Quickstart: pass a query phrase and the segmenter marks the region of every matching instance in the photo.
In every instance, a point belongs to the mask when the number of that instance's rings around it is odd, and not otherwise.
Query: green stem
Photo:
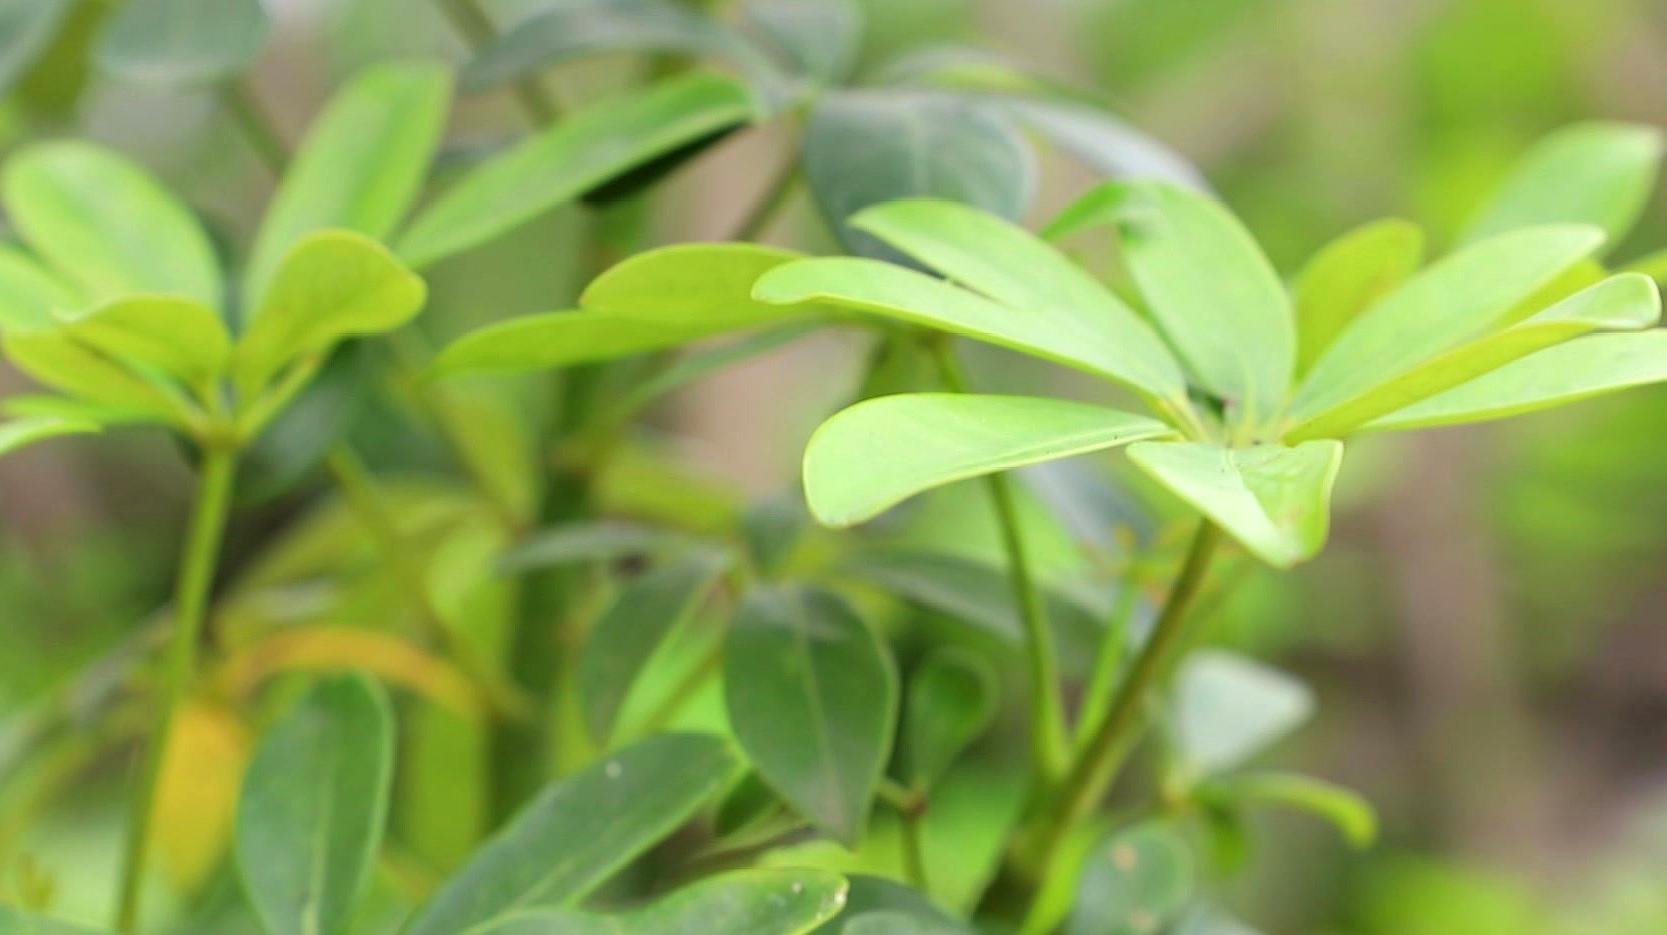
[[[282,177],[288,162],[288,151],[270,118],[247,86],[239,81],[225,84],[221,91],[221,99],[228,113],[235,121],[258,157],[277,176]]]
[[[442,0],[441,6],[454,28],[461,34],[472,49],[477,52],[497,39],[497,29],[477,0]],[[516,83],[515,91],[521,106],[535,127],[542,127],[552,122],[559,113],[559,107],[535,77],[527,77]]]
[[[1047,620],[1044,601],[1033,575],[1018,518],[1015,498],[1007,475],[997,473],[985,479],[998,522],[1007,559],[1010,580],[1025,633],[1025,646],[1031,679],[1032,750],[1040,776],[1049,783],[1062,774],[1070,756],[1052,631]],[[956,393],[968,393],[968,382],[947,340],[933,341],[933,348],[945,387]]]
[[[1131,568],[1125,579],[1101,642],[1095,666],[1081,706],[1082,715],[1076,734],[1077,748],[1079,753],[1098,729],[1110,707],[1111,698],[1117,684],[1117,678],[1124,664],[1134,612],[1139,605],[1140,589],[1134,582],[1134,569],[1139,563],[1131,563]]]
[[[195,506],[179,572],[173,607],[174,621],[168,649],[164,702],[143,757],[139,781],[130,808],[116,923],[118,932],[136,932],[140,918],[143,884],[149,855],[152,814],[164,757],[176,715],[186,699],[196,673],[198,647],[201,639],[211,589],[229,514],[236,460],[233,449],[217,447],[205,451]]]

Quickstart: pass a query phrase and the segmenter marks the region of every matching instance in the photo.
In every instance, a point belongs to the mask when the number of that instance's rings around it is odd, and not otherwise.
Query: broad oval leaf
[[[58,437],[76,434],[93,434],[101,431],[101,426],[95,421],[46,415],[23,417],[0,423],[0,456],[4,456],[39,442]]]
[[[688,935],[703,933],[727,935],[804,935],[839,913],[844,905],[848,886],[843,877],[829,871],[808,870],[748,870],[729,873],[695,883],[638,910],[608,915],[578,912],[550,911],[519,914],[472,929],[468,935]]]
[[[74,5],[73,0],[0,0],[0,97],[5,97],[13,82],[20,77],[48,46],[64,18]]]
[[[246,301],[259,302],[275,269],[303,235],[326,227],[350,230],[384,241],[403,220],[419,192],[444,128],[451,87],[450,71],[444,66],[428,63],[401,63],[372,66],[359,74],[333,96],[312,125],[280,183],[257,234],[244,279]]]
[[[1170,822],[1154,821],[1110,834],[1095,847],[1084,863],[1078,886],[1078,897],[1063,931],[1064,935],[1144,935],[1165,930],[1190,903],[1196,887],[1197,870],[1185,837]]]
[[[1612,247],[1628,233],[1641,214],[1653,190],[1667,140],[1660,129],[1642,125],[1598,122],[1574,125],[1550,134],[1529,150],[1468,225],[1462,241],[1474,242],[1520,228],[1553,223],[1587,223],[1603,228]]]
[[[448,880],[408,926],[406,935],[455,935],[526,906],[568,907],[576,903],[636,857],[666,837],[741,777],[741,764],[724,740],[709,735],[663,734],[626,748],[577,774],[552,783]]]
[[[784,586],[754,589],[740,607],[725,646],[724,683],[726,706],[734,732],[761,777],[802,815],[842,843],[855,844],[863,834],[874,793],[890,751],[897,711],[897,676],[887,649],[840,597],[820,590]]]
[[[260,743],[246,779],[237,816],[235,855],[247,894],[266,931],[274,935],[331,935],[345,932],[370,877],[384,831],[394,752],[392,711],[382,690],[364,676],[339,676],[322,681]]]
[[[907,781],[917,788],[928,789],[937,782],[960,755],[984,732],[996,712],[997,680],[994,671],[982,658],[951,647],[934,651],[919,666],[909,680],[904,717],[902,739]]]
[[[868,399],[836,414],[820,426],[807,444],[804,460],[804,479],[808,504],[819,521],[829,526],[848,526],[863,522],[916,494],[945,484],[1051,460],[1079,455],[1170,434],[1173,430],[1158,420],[1088,404],[1035,397],[926,393]]]
[[[1308,720],[1315,709],[1315,699],[1308,687],[1285,673],[1236,654],[1205,649],[1187,657],[1176,677],[1171,723],[1174,741],[1185,764],[1203,774],[1217,773],[1240,765]]]
[[[971,102],[932,92],[867,90],[835,93],[823,98],[813,110],[804,138],[804,171],[816,204],[851,252],[872,256],[891,257],[874,239],[846,223],[851,216],[869,206],[902,198],[924,196],[962,202],[1010,219],[1022,218],[1035,193],[1035,155],[1009,121]]]
[[[94,302],[131,293],[177,294],[219,308],[224,298],[220,270],[209,240],[195,217],[142,169],[113,152],[83,142],[62,141],[38,144],[23,150],[6,165],[2,184],[6,206],[25,241],[66,279],[78,284]]]
[[[1039,344],[1065,342],[1078,348],[1078,354],[1100,361],[1104,372],[1150,396],[1185,406],[1186,382],[1179,364],[1154,330],[1105,286],[1049,244],[1015,224],[959,203],[925,199],[913,199],[874,206],[851,218],[851,225],[871,234],[954,281],[1008,307],[1015,322],[1035,331]]]
[[[1492,327],[1500,326],[1515,308],[1597,249],[1604,237],[1599,229],[1585,226],[1548,226],[1513,232],[1465,248],[1428,267],[1358,317],[1313,365],[1292,403],[1290,415],[1295,423],[1305,422],[1364,393]]]
[[[631,170],[716,133],[752,121],[756,110],[747,86],[730,77],[707,73],[696,73],[666,81],[625,98],[601,102],[571,116],[476,167],[417,216],[398,243],[398,252],[418,269],[482,243]]]
[[[62,316],[64,334],[116,360],[161,372],[200,392],[209,393],[227,364],[231,351],[231,337],[219,313],[197,301],[169,296],[139,295],[118,299],[88,311]]]
[[[76,289],[21,251],[6,245],[0,245],[0,333],[9,329],[47,328],[58,322],[54,312],[76,309],[84,304]]]
[[[847,77],[855,67],[861,51],[864,20],[862,8],[853,0],[744,0],[742,11],[746,23],[797,73],[813,81],[828,84]]]
[[[1344,449],[1340,441],[1320,440],[1289,447],[1272,444],[1236,449],[1205,442],[1143,442],[1129,447],[1129,457],[1135,464],[1238,541],[1261,560],[1283,569],[1312,557],[1323,547],[1329,528],[1330,496]]]
[[[1464,384],[1380,418],[1365,427],[1367,431],[1395,431],[1494,420],[1554,407],[1633,387],[1667,381],[1667,330],[1651,330],[1640,333],[1601,334],[1580,338],[1524,357]]]
[[[259,0],[127,0],[103,31],[95,56],[101,68],[118,79],[170,85],[204,84],[232,79],[249,68],[260,55],[270,25]]]
[[[1425,236],[1417,225],[1393,218],[1364,225],[1331,242],[1314,255],[1298,275],[1292,286],[1296,308],[1298,331],[1298,373],[1305,374],[1345,328],[1376,301],[1402,284],[1422,264]]]

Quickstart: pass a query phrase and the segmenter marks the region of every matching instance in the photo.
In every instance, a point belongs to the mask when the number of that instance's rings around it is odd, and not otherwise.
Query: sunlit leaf
[[[1064,935],[1145,935],[1166,930],[1192,899],[1196,883],[1196,868],[1185,838],[1171,823],[1153,821],[1111,834],[1097,845],[1084,863],[1076,901],[1063,931]]]
[[[1603,228],[1612,247],[1629,232],[1646,205],[1654,187],[1664,151],[1663,131],[1651,126],[1616,123],[1586,123],[1566,127],[1542,139],[1521,158],[1507,178],[1473,217],[1461,240],[1469,243],[1524,227],[1556,223],[1587,223]]]
[[[233,79],[251,66],[261,52],[270,24],[259,0],[130,0],[121,6],[103,32],[95,55],[101,68],[118,79],[169,85],[203,84]]]
[[[891,748],[898,703],[897,675],[887,650],[847,604],[832,593],[791,587],[754,589],[739,609],[725,648],[724,682],[727,711],[738,740],[763,779],[802,815],[840,841],[851,845],[861,838],[877,784]]]
[[[17,418],[0,423],[0,457],[48,439],[70,435],[98,433],[101,429],[99,422],[83,419],[71,419],[47,415]]]
[[[0,336],[6,356],[21,370],[40,383],[83,400],[131,416],[131,421],[153,421],[188,426],[193,422],[193,408],[179,393],[145,378],[71,337],[64,327],[43,330],[10,331]]]
[[[245,891],[269,935],[336,935],[346,932],[379,852],[385,825],[394,754],[393,716],[387,699],[375,684],[362,676],[339,676],[318,683],[299,705],[263,738],[251,763],[238,812],[235,852]]]
[[[899,395],[868,400],[841,411],[823,423],[808,443],[804,461],[805,488],[810,509],[824,525],[848,526],[863,522],[917,493],[950,483],[1045,461],[1088,453],[1168,434],[1173,430],[1153,419],[1087,404],[1043,398],[932,393]]]
[[[1294,678],[1242,656],[1205,649],[1188,656],[1177,675],[1170,723],[1179,755],[1188,766],[1206,775],[1239,766],[1305,722],[1312,714],[1316,703],[1310,690]]]
[[[728,935],[803,935],[839,913],[845,902],[847,883],[839,875],[819,870],[749,870],[729,873],[692,884],[638,910],[609,915],[569,911],[528,911],[469,930],[469,935],[688,935],[695,932]]]
[[[996,712],[997,684],[995,673],[984,659],[949,647],[935,651],[920,663],[909,679],[902,732],[902,744],[908,782],[919,788],[931,788],[968,746],[984,732]]]
[[[424,267],[495,237],[630,170],[719,131],[750,122],[755,107],[747,87],[730,77],[707,73],[696,73],[668,80],[625,98],[600,102],[574,114],[474,168],[415,218],[398,242],[398,251],[413,267]]]
[[[56,320],[52,312],[78,308],[83,304],[81,296],[74,288],[21,251],[9,246],[0,245],[0,332],[10,329],[50,327]]]
[[[1143,442],[1129,447],[1129,457],[1133,462],[1264,561],[1281,569],[1311,558],[1323,545],[1329,530],[1329,499],[1344,447],[1337,441],[1314,441],[1291,447],[1268,444],[1238,450],[1201,442]]]
[[[231,336],[218,312],[193,300],[166,296],[138,295],[111,301],[91,310],[61,316],[65,335],[111,358],[166,374],[187,386],[200,389],[211,386],[224,370],[231,352]]]
[[[1344,329],[1383,296],[1392,291],[1417,270],[1423,259],[1425,237],[1421,229],[1410,222],[1392,219],[1366,224],[1331,242],[1314,255],[1292,283],[1298,324],[1298,374],[1306,373]]]
[[[662,734],[622,750],[579,773],[551,784],[447,881],[407,927],[407,935],[455,935],[525,906],[570,907],[639,855],[660,841],[741,776],[741,765],[725,741],[710,735]]]
[[[1259,772],[1234,775],[1215,780],[1199,791],[1211,803],[1247,806],[1280,806],[1310,813],[1333,824],[1351,845],[1361,848],[1370,846],[1376,837],[1378,825],[1376,814],[1370,803],[1353,791],[1314,777],[1288,773]]]

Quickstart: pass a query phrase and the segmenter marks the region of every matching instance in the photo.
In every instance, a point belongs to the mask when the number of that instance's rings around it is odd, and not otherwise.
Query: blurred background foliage
[[[1281,747],[1281,760],[1360,789],[1381,809],[1383,842],[1356,854],[1308,818],[1270,815],[1250,831],[1254,859],[1228,896],[1240,914],[1270,933],[1497,935],[1667,932],[1667,453],[1667,397],[1652,389],[1466,433],[1363,440],[1343,477],[1332,547],[1301,571],[1279,577],[1246,561],[1227,571],[1210,607],[1218,640],[1300,674],[1319,698],[1317,722]],[[1657,0],[867,0],[863,56],[871,64],[946,42],[985,47],[1092,95],[1196,162],[1287,273],[1341,230],[1383,215],[1417,220],[1442,247],[1515,158],[1540,135],[1569,122],[1603,117],[1667,126],[1667,5]],[[71,677],[131,652],[160,604],[189,497],[189,475],[168,441],[121,435],[39,448],[0,464],[0,725]],[[352,408],[361,451],[403,479],[385,491],[394,511],[456,570],[486,568],[503,545],[482,507],[440,481],[447,455],[409,420],[406,387],[356,379],[352,357],[337,362],[343,386],[265,448],[232,535],[218,630],[230,656],[266,637],[271,619],[328,600],[337,616],[397,631],[402,601],[305,457],[306,435]],[[852,336],[819,334],[690,386],[659,407],[597,485],[606,511],[725,536],[750,501],[794,492],[802,442],[819,419],[854,393],[865,348]],[[83,134],[131,152],[187,196],[227,243],[247,239],[273,180],[211,95],[161,91],[104,77],[88,63],[89,40],[110,3],[70,2],[60,33],[0,106],[0,150],[43,135]],[[595,224],[607,251],[727,235],[745,214],[783,143],[767,129],[728,140],[653,194],[594,211],[564,209],[496,244],[437,266],[424,326],[435,345],[487,320],[570,305],[592,260],[576,246]],[[75,749],[0,786],[0,896],[100,904],[110,871],[121,761],[78,761]],[[464,50],[433,5],[412,0],[268,0],[275,30],[250,83],[292,142],[338,80],[364,63],[413,54],[461,59]],[[1028,476],[1044,565],[1057,583],[1092,578],[1085,566],[1169,568],[1176,533],[1132,477],[1101,477],[1099,461]],[[467,702],[423,707],[407,726],[407,767],[432,779],[403,785],[395,819],[413,876],[456,861],[483,830],[486,804],[469,805]],[[996,560],[989,519],[950,489],[894,525],[865,533],[899,547],[951,543],[967,559]],[[534,442],[505,425],[528,387],[488,380],[462,402],[514,488]],[[461,99],[443,162],[463,167],[523,131],[508,93]],[[502,599],[496,579],[460,573],[427,581],[434,607],[458,615]],[[236,758],[249,744],[241,721],[204,708],[189,728],[200,757]],[[204,864],[189,835],[226,795],[209,787],[181,807],[169,867],[188,877]],[[639,64],[607,59],[561,68],[552,90],[577,101],[619,82]],[[1070,379],[995,351],[974,350],[971,362],[991,388]],[[1093,181],[1070,161],[1046,156],[1035,217],[1045,217]],[[1658,192],[1619,261],[1667,247],[1667,192]],[[780,242],[834,248],[806,204],[798,204],[770,234]],[[430,695],[447,697],[420,659],[384,661]],[[488,6],[505,23],[539,6],[537,0],[501,0]],[[96,678],[69,702],[71,723],[99,692]],[[317,570],[357,568],[319,594]],[[838,536],[812,537],[802,548],[839,551]],[[64,774],[81,777],[72,795],[50,795]],[[24,379],[8,372],[0,388],[21,392]],[[990,743],[1021,744],[1010,728]],[[27,834],[9,815],[34,815]],[[488,649],[502,634],[472,633]]]

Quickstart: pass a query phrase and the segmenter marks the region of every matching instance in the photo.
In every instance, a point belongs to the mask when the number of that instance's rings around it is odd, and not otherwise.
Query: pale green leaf
[[[51,327],[56,321],[54,312],[78,308],[83,305],[81,296],[75,289],[20,250],[0,244],[0,330]]]
[[[1188,656],[1177,675],[1170,721],[1177,750],[1189,767],[1207,775],[1237,767],[1309,720],[1316,706],[1312,692],[1305,685],[1282,672],[1235,654],[1205,649]]]
[[[1416,272],[1423,259],[1425,238],[1421,229],[1410,222],[1394,219],[1369,223],[1331,242],[1314,255],[1295,279],[1292,288],[1297,311],[1298,333],[1298,374],[1305,374],[1338,336],[1353,320]]]
[[[234,846],[237,865],[249,900],[269,935],[339,935],[346,932],[372,874],[385,827],[394,756],[393,711],[382,689],[363,675],[333,677],[319,683],[262,741],[250,765],[238,809]]]
[[[1152,821],[1111,834],[1096,845],[1084,862],[1078,886],[1078,897],[1063,930],[1064,935],[1145,935],[1166,930],[1193,898],[1197,880],[1196,866],[1185,837],[1172,823]]]
[[[1612,247],[1628,233],[1644,209],[1653,190],[1664,151],[1664,138],[1661,129],[1644,125],[1594,122],[1569,126],[1547,136],[1527,152],[1468,225],[1462,240],[1469,243],[1524,227],[1556,223],[1587,223],[1603,228]]]
[[[823,524],[846,527],[863,522],[917,493],[953,482],[1047,461],[1096,451],[1169,434],[1173,430],[1156,420],[1088,404],[1043,398],[930,393],[882,397],[861,402],[832,416],[811,437],[804,456],[804,480],[809,507]]]
[[[1277,805],[1308,812],[1332,823],[1351,845],[1361,849],[1370,846],[1377,836],[1378,823],[1376,813],[1371,804],[1354,791],[1314,777],[1288,773],[1257,772],[1231,776],[1213,781],[1200,790],[1200,795],[1213,804],[1230,805]]]
[[[0,422],[0,456],[4,456],[39,442],[57,437],[76,434],[93,434],[101,430],[98,422],[81,419],[71,419],[43,415]]]
[[[726,742],[716,737],[691,734],[662,734],[623,750],[570,777],[553,783],[478,851],[433,897],[406,929],[406,935],[456,935],[513,910],[531,906],[568,907],[578,902],[644,851],[663,840],[740,777],[741,765]]]
[[[61,141],[37,144],[20,152],[7,163],[1,188],[12,220],[29,246],[96,302],[135,292],[182,295],[218,309],[223,301],[221,273],[208,238],[195,217],[144,170],[115,153],[85,142]]]
[[[66,328],[12,331],[0,336],[6,355],[17,367],[39,383],[83,400],[129,414],[137,421],[156,421],[189,428],[193,420],[193,408],[177,391],[145,377],[70,336]]]
[[[282,180],[255,239],[244,280],[247,300],[258,303],[279,263],[303,235],[328,227],[350,230],[384,241],[405,217],[420,190],[444,128],[451,87],[450,71],[437,63],[379,64],[362,72],[335,94],[313,123]]]
[[[874,793],[891,748],[898,703],[897,675],[887,649],[842,598],[824,591],[792,587],[754,588],[738,612],[725,646],[724,683],[726,706],[732,729],[761,777],[805,818],[849,847],[862,839]]]
[[[0,932],[4,935],[105,935],[102,931],[62,922],[42,916],[26,913],[0,903]],[[0,19],[0,26],[5,22]]]
[[[902,733],[903,758],[907,764],[906,780],[918,789],[930,789],[957,759],[987,728],[996,711],[998,684],[995,672],[982,658],[952,647],[937,649],[923,660],[909,679]]]
[[[690,144],[753,119],[754,105],[747,87],[733,78],[709,73],[696,73],[668,80],[625,98],[595,103],[474,168],[415,218],[398,243],[398,253],[418,269],[484,242],[625,173]]]
[[[206,84],[234,79],[251,66],[262,50],[270,24],[259,0],[126,0],[103,31],[95,53],[99,66],[116,79],[168,85]]]
[[[804,935],[838,914],[845,903],[847,884],[841,876],[824,870],[749,870],[733,872],[694,883],[637,910],[609,915],[570,911],[532,911],[511,915],[468,931],[467,935],[697,935]]]
[[[1322,439],[1291,447],[1272,444],[1236,449],[1205,442],[1143,442],[1130,447],[1129,456],[1134,463],[1265,562],[1284,569],[1312,557],[1323,547],[1329,528],[1329,500],[1344,449],[1340,442]]]
[[[65,335],[121,363],[166,374],[191,388],[207,392],[224,370],[231,352],[231,336],[218,312],[191,299],[168,296],[138,295],[117,299],[87,311],[60,316]]]

